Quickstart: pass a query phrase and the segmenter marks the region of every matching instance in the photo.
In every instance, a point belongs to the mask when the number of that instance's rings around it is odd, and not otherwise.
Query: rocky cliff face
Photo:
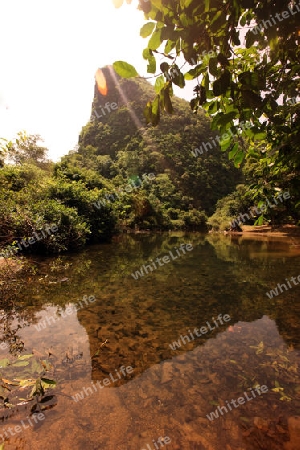
[[[214,134],[210,129],[210,123],[203,111],[193,115],[188,101],[173,97],[174,114],[163,113],[157,127],[147,126],[144,112],[147,102],[154,100],[156,95],[155,89],[147,80],[137,77],[130,79],[121,79],[110,65],[97,70],[90,120],[82,130],[79,140],[78,156],[81,160],[81,164],[120,184],[120,180],[147,173],[154,173],[157,178],[151,189],[151,197],[155,204],[154,209],[162,207],[166,209],[172,220],[186,220],[181,218],[190,216],[192,209],[197,216],[200,210],[212,214],[216,201],[233,190],[235,186],[240,180],[240,174],[218,147],[211,144]],[[199,158],[195,157],[193,150],[206,142],[209,150]],[[202,224],[202,218],[196,221]]]
[[[111,112],[121,108],[128,108],[130,113],[135,113],[136,117],[140,122],[140,126],[144,126],[145,122],[143,114],[143,107],[141,101],[145,101],[144,106],[149,98],[153,98],[155,94],[153,87],[146,80],[140,79],[122,79],[114,70],[112,66],[105,66],[104,68],[98,69],[95,75],[94,99],[93,99],[91,115],[91,120],[97,119],[105,123],[108,119],[108,117]]]

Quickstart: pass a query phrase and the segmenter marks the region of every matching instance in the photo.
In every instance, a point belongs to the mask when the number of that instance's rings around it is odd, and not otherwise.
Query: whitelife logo
[[[259,207],[259,208],[255,206],[250,207],[248,210],[253,218],[255,218],[257,214],[258,215],[263,213],[267,211],[269,205],[270,208],[274,208],[279,204],[277,200],[279,200],[282,202],[290,198],[290,194],[289,191],[284,191],[286,192],[280,193],[275,197],[274,195],[273,200],[275,204],[270,203],[268,199],[266,199],[267,204],[265,203],[261,203]],[[234,228],[236,224],[237,225],[239,226],[247,220],[249,221],[250,220],[250,216],[246,213],[244,214],[240,213],[232,222],[229,222],[230,226]],[[253,209],[255,212],[255,214],[253,214]]]
[[[162,436],[157,439],[157,442],[156,442],[153,440],[152,440],[154,444],[154,449],[148,444],[146,444],[147,446],[147,448],[142,448],[141,450],[158,450],[166,445],[170,444],[171,443],[171,439],[167,436],[163,437]],[[160,446],[160,447],[157,445],[158,443]]]
[[[278,26],[278,23],[275,21],[281,22],[286,19],[287,19],[291,16],[293,16],[300,12],[300,1],[299,4],[294,3],[293,6],[290,2],[290,6],[288,6],[289,11],[286,10],[281,13],[275,13],[276,19],[271,14],[270,16],[270,20],[264,20],[259,24],[261,25],[257,25],[250,31],[256,35],[263,30],[266,30],[276,25]],[[297,10],[293,9],[296,8]]]
[[[230,316],[226,314],[225,315],[219,314],[216,320],[212,316],[212,320],[215,325],[216,326],[211,328],[211,327],[209,322],[206,322],[208,329],[204,326],[199,329],[198,328],[194,328],[194,330],[193,330],[197,337],[199,337],[202,335],[206,334],[209,330],[212,331],[217,328],[219,327],[219,325],[216,321],[217,319],[222,326],[223,324],[223,319],[225,323],[231,320]],[[195,339],[195,337],[189,329],[188,332],[190,334],[191,338],[191,340],[188,335],[180,336],[180,339],[177,341],[175,341],[171,344],[169,344],[170,348],[174,351],[178,348],[180,348],[182,344],[186,344],[185,340],[186,338],[188,342]],[[181,339],[182,343],[180,341]]]
[[[95,385],[92,381],[92,387],[87,387],[89,388],[84,387],[83,389],[84,390],[77,393],[73,396],[72,397],[75,402],[77,402],[84,399],[85,396],[89,396],[89,394],[94,394],[92,393],[97,392],[97,386],[101,389],[105,388],[104,387],[116,382],[123,377],[126,377],[126,374],[128,374],[132,373],[134,369],[130,366],[124,367],[126,366],[121,366],[119,369],[122,374],[122,376],[119,372],[118,369],[115,369],[116,374],[118,378],[116,379],[114,378],[112,373],[109,374],[109,378],[104,378],[102,381],[104,385],[103,387],[101,384],[101,380],[100,382],[99,379]]]
[[[218,135],[214,138],[210,137],[215,148],[218,148],[218,146],[221,146],[222,142],[226,141],[230,139],[235,136],[235,135],[230,128],[227,132],[222,135],[222,136]],[[191,150],[192,154],[196,157],[203,154],[204,153],[203,149],[207,152],[208,150],[212,150],[214,148],[208,140],[206,143],[202,143],[199,148],[194,149],[196,150]],[[243,131],[246,129],[252,128],[250,123],[239,122],[239,128]]]
[[[34,425],[29,417],[27,415],[27,419],[28,425],[25,424],[24,420],[20,421],[21,425],[17,425],[14,427],[8,427],[0,436],[2,440],[2,443],[6,438],[7,440],[11,436],[15,436],[16,433],[20,433],[25,429],[29,428],[30,426],[33,427]],[[32,420],[37,424],[39,419],[41,421],[45,420],[45,416],[43,413],[39,413],[37,414],[32,416]],[[8,431],[11,435],[9,437]]]
[[[28,238],[24,239],[17,243],[18,248],[22,251],[23,250],[22,245],[27,248],[35,243],[47,237],[47,234],[43,231],[45,230],[40,230],[41,234],[41,237],[37,232],[33,232],[34,238],[33,236]],[[18,252],[19,251],[15,247],[11,247],[13,248],[8,249],[3,252],[0,253],[0,256],[7,258],[10,256],[12,256]],[[55,225],[51,225],[46,224],[45,229],[49,236],[57,231],[58,231],[58,227]]]
[[[219,405],[218,407],[215,411],[205,416],[211,421],[220,417],[219,414],[223,415],[225,409],[225,413],[226,413],[230,412],[228,410],[232,411],[232,407],[230,405],[228,401],[226,401],[226,404],[227,408],[224,406],[220,407]],[[240,397],[236,400],[231,399],[230,403],[236,408],[240,407],[239,406],[244,404],[246,398],[246,401],[250,401],[255,398],[257,397],[251,388],[251,392],[252,396],[250,399],[245,391],[244,394],[245,398],[244,397]],[[261,385],[263,386],[258,386],[254,388],[258,394],[259,396],[263,393],[269,392],[268,391],[268,387],[265,385]],[[238,404],[235,403],[237,402]]]
[[[283,283],[283,284],[278,283],[276,288],[273,289],[266,293],[269,299],[272,299],[273,297],[278,295],[283,292],[283,291],[282,287],[286,288],[285,289],[286,292],[288,289],[287,284],[291,290],[291,288],[295,287],[290,284],[290,281],[292,281],[296,287],[300,282],[300,275],[297,276],[299,277],[291,277],[289,281],[286,277],[287,285]],[[296,278],[299,282],[299,283],[296,282]],[[280,289],[280,292],[277,290]]]
[[[170,254],[171,258],[167,255],[166,255],[162,257],[158,257],[154,260],[160,265],[158,266],[163,266],[164,264],[168,264],[171,260],[175,260],[177,259],[186,253],[185,249],[185,247],[187,251],[189,251],[193,250],[193,247],[191,243],[185,244],[184,243],[180,245],[179,249],[176,248],[178,247],[174,247],[178,256],[174,256],[172,252],[173,251],[169,251],[169,256]],[[147,273],[148,275],[148,268],[152,272],[158,268],[155,263],[152,259],[150,259],[151,263],[151,265],[144,265],[140,267],[140,270],[138,270],[134,273],[131,273],[132,277],[136,280],[140,277],[144,277],[144,270],[146,275]],[[180,253],[180,249],[182,253],[181,255]],[[162,260],[163,262],[160,261]]]
[[[103,117],[103,115],[106,116],[106,114],[112,113],[110,112],[113,110],[119,109],[117,103],[113,102],[112,103],[106,102],[106,103],[102,108],[102,105],[100,105],[100,107],[102,114],[98,114],[96,109],[93,110],[93,113],[91,117],[91,121],[93,121],[97,118]],[[105,113],[104,108],[107,110],[107,113]]]

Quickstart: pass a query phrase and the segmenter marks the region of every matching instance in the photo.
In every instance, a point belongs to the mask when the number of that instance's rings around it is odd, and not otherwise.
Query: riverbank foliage
[[[259,182],[268,184],[266,194],[275,193],[283,188],[282,181],[276,181],[273,174],[269,183],[264,161],[249,158],[239,168],[220,150],[218,134],[210,129],[210,121],[203,112],[193,114],[187,101],[173,97],[174,111],[172,115],[162,116],[158,126],[147,125],[144,116],[145,100],[156,91],[147,81],[139,78],[131,80],[121,79],[110,66],[101,70],[108,91],[103,96],[96,83],[90,121],[82,128],[77,148],[71,151],[56,164],[47,159],[47,149],[41,145],[39,136],[29,136],[21,131],[13,142],[1,142],[0,193],[0,242],[3,255],[24,254],[29,251],[47,254],[79,249],[85,245],[109,240],[116,232],[132,230],[207,230],[207,225],[221,229],[227,229],[233,214],[240,214],[254,202],[265,201],[263,192],[255,189]],[[285,216],[296,223],[298,219],[295,201],[295,177],[285,177],[284,190],[291,190],[291,199],[279,210],[265,213],[263,220],[283,221]],[[40,240],[32,239],[49,225],[57,225],[58,229],[55,233],[48,233]],[[112,105],[113,101],[118,106],[99,117],[105,105]]]

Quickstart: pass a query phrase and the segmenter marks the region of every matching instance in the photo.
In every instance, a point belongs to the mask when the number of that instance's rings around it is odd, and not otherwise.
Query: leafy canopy
[[[228,152],[238,168],[245,157],[260,159],[262,165],[277,175],[287,166],[290,179],[299,177],[299,136],[300,114],[299,102],[300,48],[300,5],[296,1],[282,0],[156,0],[148,1],[140,0],[139,8],[144,11],[147,22],[141,29],[141,36],[148,38],[148,44],[143,53],[144,59],[148,62],[147,71],[157,77],[155,86],[157,93],[155,99],[148,102],[144,112],[147,122],[157,126],[162,111],[173,112],[172,103],[172,86],[176,85],[183,88],[189,79],[195,82],[194,95],[190,102],[191,108],[195,113],[202,107],[212,119],[212,129],[217,130],[221,136],[230,130],[232,135],[222,141],[221,149]],[[115,70],[121,75],[120,62],[114,65]],[[114,2],[119,8],[124,2],[120,0]],[[130,75],[135,76],[135,70],[132,66]]]

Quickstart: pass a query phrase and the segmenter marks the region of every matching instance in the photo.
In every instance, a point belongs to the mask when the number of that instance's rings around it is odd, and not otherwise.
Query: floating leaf
[[[23,355],[18,358],[18,361],[23,360],[29,359],[30,358],[34,356],[35,355],[31,354],[29,355]]]
[[[20,387],[24,387],[23,388],[34,385],[35,384],[35,380],[29,379],[25,379],[27,380],[16,380],[20,382],[19,383]]]
[[[248,423],[249,422],[249,418],[241,416],[240,419],[241,420]]]
[[[17,362],[12,364],[12,366],[17,367],[24,367],[29,365],[29,362],[27,361],[17,361]]]
[[[264,348],[264,344],[262,340],[258,345],[259,346],[250,346],[250,348],[252,348],[257,349],[256,354],[258,354],[262,353]]]
[[[10,364],[10,360],[6,358],[1,360],[0,361],[0,368],[4,368],[6,367]]]
[[[43,371],[43,367],[41,363],[35,359],[33,360],[32,361],[31,368],[31,372],[32,374],[37,373],[41,373]]]
[[[17,386],[19,385],[19,383],[15,381],[11,381],[7,379],[3,378],[2,377],[2,381],[7,384]]]
[[[42,377],[41,380],[42,383],[49,386],[54,386],[52,387],[56,386],[56,382],[54,380],[50,379],[49,379]]]
[[[286,395],[282,395],[280,398],[281,401],[291,401],[292,399],[292,398]]]

